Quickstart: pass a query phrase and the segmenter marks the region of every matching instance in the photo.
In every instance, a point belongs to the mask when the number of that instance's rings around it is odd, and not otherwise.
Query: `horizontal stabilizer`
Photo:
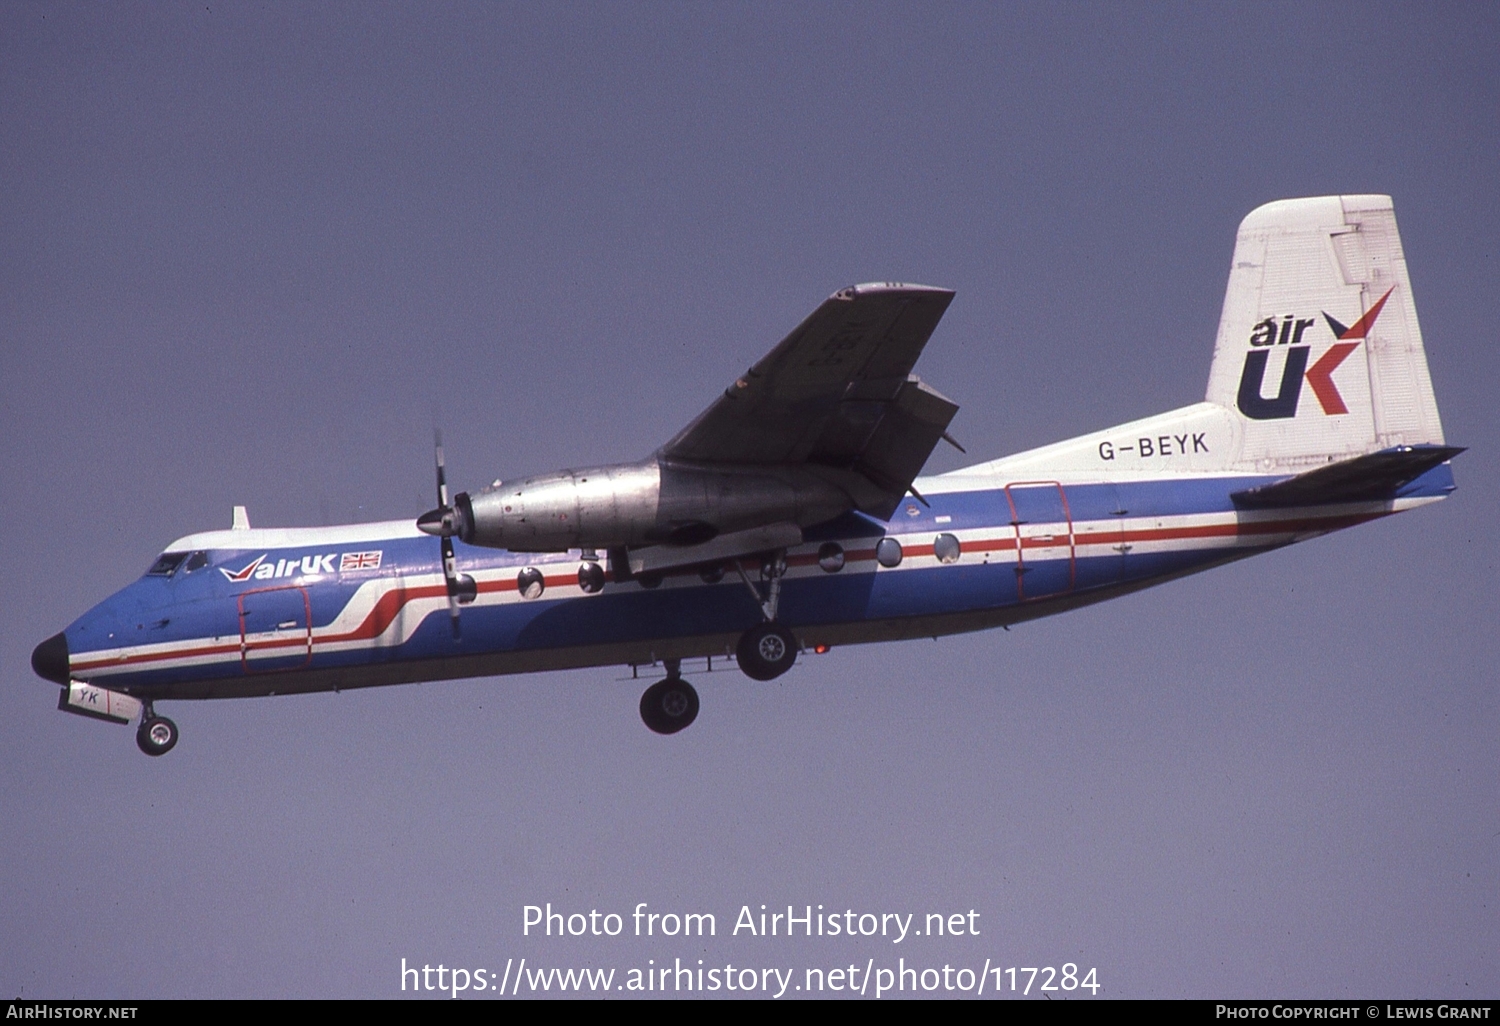
[[[1464,451],[1463,447],[1423,445],[1395,447],[1324,466],[1276,483],[1231,494],[1235,504],[1246,507],[1279,507],[1321,505],[1348,502],[1375,501],[1394,497],[1398,490],[1432,469]]]

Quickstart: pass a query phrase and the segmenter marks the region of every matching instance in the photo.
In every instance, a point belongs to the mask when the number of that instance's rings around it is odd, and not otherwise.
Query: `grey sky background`
[[[6,997],[397,996],[400,961],[501,970],[506,960],[628,968],[666,960],[805,968],[844,965],[1095,965],[1106,996],[1500,996],[1500,705],[1497,701],[1496,509],[1500,8],[1487,4],[87,5],[0,5],[0,568],[10,599],[0,632],[0,989]],[[128,730],[55,712],[55,687],[31,675],[30,648],[132,578],[175,536],[224,525],[240,502],[258,527],[415,516],[431,506],[431,427],[443,425],[454,485],[650,453],[835,288],[865,280],[919,280],[959,292],[917,371],[963,406],[952,428],[976,462],[1201,399],[1237,222],[1260,202],[1339,191],[1393,194],[1433,375],[1460,488],[1449,502],[1009,632],[832,651],[765,685],[732,673],[697,679],[704,710],[690,731],[661,739],[638,722],[639,685],[617,668],[243,702],[165,703],[184,740],[166,759],[143,758]],[[741,904],[905,912],[980,911],[980,938],[888,942],[728,937]],[[549,902],[565,910],[715,912],[720,936],[705,942],[521,938],[521,906]],[[930,471],[967,462],[945,449]]]

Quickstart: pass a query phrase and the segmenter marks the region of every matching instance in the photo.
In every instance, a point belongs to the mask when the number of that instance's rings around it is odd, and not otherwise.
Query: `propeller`
[[[473,601],[477,594],[477,585],[471,576],[457,573],[455,552],[452,540],[453,535],[462,533],[462,515],[449,501],[441,433],[434,431],[436,475],[439,507],[420,516],[417,522],[419,529],[440,538],[442,564],[454,640],[460,639],[460,606]]]

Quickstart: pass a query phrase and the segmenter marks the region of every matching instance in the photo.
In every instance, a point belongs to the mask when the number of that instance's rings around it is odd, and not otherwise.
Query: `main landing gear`
[[[784,550],[763,561],[760,576],[766,586],[765,594],[752,582],[739,561],[732,563],[762,611],[765,620],[746,631],[739,640],[736,651],[739,666],[746,675],[757,681],[769,681],[784,674],[796,661],[799,645],[791,631],[776,620],[781,580],[787,569]],[[647,688],[640,701],[640,714],[646,726],[658,734],[673,734],[689,726],[696,718],[701,704],[696,690],[681,677],[681,659],[665,659],[667,677]]]
[[[179,737],[179,732],[175,723],[169,718],[156,716],[151,703],[147,702],[144,706],[141,722],[136,735],[136,742],[142,752],[152,757],[164,755],[174,747]]]
[[[646,727],[659,734],[673,734],[687,727],[695,720],[700,708],[699,698],[695,689],[680,676],[680,659],[669,659],[664,662],[668,673],[667,677],[646,689],[640,701],[640,713]]]
[[[780,676],[791,668],[797,657],[798,645],[793,633],[776,620],[782,579],[788,569],[783,549],[762,562],[760,577],[767,584],[765,595],[752,583],[739,560],[733,565],[761,609],[765,621],[744,632],[737,646],[736,655],[741,671],[756,681],[768,681]]]
[[[745,632],[738,643],[736,653],[740,669],[748,676],[757,681],[769,681],[781,675],[791,668],[797,657],[797,643],[791,632],[779,623],[764,622]]]

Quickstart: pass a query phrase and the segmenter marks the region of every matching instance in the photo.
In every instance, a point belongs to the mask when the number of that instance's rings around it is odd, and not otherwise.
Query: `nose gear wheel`
[[[174,747],[179,737],[178,728],[172,720],[148,713],[142,720],[136,735],[137,745],[143,753],[153,757],[164,755]]]

